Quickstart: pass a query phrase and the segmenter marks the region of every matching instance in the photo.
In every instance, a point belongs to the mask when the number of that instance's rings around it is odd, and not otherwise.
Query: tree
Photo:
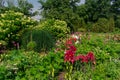
[[[0,7],[3,7],[4,5],[4,0],[0,0]]]
[[[78,17],[83,18],[86,23],[87,23],[88,19],[87,8],[88,7],[84,4],[77,6],[77,10],[76,13],[80,16]]]
[[[27,0],[18,0],[18,8],[21,10],[19,11],[25,14],[25,15],[32,16],[33,15],[30,11],[32,10],[33,6],[34,5],[30,4]]]
[[[76,2],[77,3],[81,0],[39,0],[40,4],[41,2],[42,8],[41,9],[43,10],[42,13],[43,18],[46,19],[50,19],[54,18],[55,19],[59,19],[67,22],[68,26],[70,27],[72,31],[75,31],[76,30],[75,27],[77,28],[78,27],[74,25],[79,22],[79,17],[76,13],[77,6]]]
[[[109,18],[112,14],[110,12],[111,4],[111,0],[86,0],[85,4],[87,9],[88,19],[90,21],[95,22],[100,18]]]
[[[120,28],[120,0],[112,0],[111,11],[113,13],[115,21],[115,26],[119,28]]]
[[[30,16],[34,16],[36,12],[34,13],[31,12],[31,11],[33,7],[33,5],[32,4],[27,1],[29,0],[17,0],[15,5],[15,0],[1,0],[0,3],[0,13],[4,13],[4,12],[9,10],[13,10],[17,12],[21,12],[25,14],[24,15]]]
[[[112,0],[111,11],[116,14],[119,15],[120,15],[120,0]]]

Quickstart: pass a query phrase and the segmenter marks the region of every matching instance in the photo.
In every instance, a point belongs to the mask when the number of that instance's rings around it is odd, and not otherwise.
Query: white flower
[[[78,41],[79,37],[78,36],[73,34],[72,37],[77,39]]]
[[[78,39],[75,43],[76,44],[80,43],[79,42]]]

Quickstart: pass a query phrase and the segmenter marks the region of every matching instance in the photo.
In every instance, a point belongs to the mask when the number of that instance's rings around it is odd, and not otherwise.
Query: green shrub
[[[110,32],[114,31],[114,27],[115,27],[114,23],[114,19],[112,18],[109,19],[109,20],[105,18],[100,18],[97,22],[93,24],[92,31],[95,32]]]
[[[86,30],[89,32],[92,31],[93,22],[92,24],[92,22],[88,22],[86,26]]]
[[[20,38],[25,29],[31,27],[29,26],[33,26],[36,22],[34,21],[29,17],[27,17],[23,14],[19,12],[9,11],[4,12],[6,13],[0,14],[0,40],[2,40],[6,42],[7,42],[9,47],[13,47],[13,42],[12,44],[13,40],[15,42],[20,42]]]
[[[36,27],[36,29],[45,30],[46,30],[50,32],[51,32],[52,35],[57,39],[61,38],[65,38],[70,31],[67,27],[67,25],[65,21],[55,20],[46,20],[48,21],[43,21],[41,24]]]
[[[85,23],[85,22],[83,18],[79,18],[77,19],[73,19],[72,23],[73,29],[74,30],[70,30],[75,32],[80,31],[80,29],[85,29],[86,24]]]

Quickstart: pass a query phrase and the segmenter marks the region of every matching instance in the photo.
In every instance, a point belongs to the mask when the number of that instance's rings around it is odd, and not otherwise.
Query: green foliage
[[[59,0],[55,1],[53,0],[49,0],[43,1],[45,0],[39,0],[39,2],[40,2],[42,6],[41,9],[43,9],[42,13],[43,19],[57,19],[61,20],[66,21],[67,24],[71,31],[78,31],[78,29],[82,27],[82,28],[86,26],[86,24],[89,25],[89,22],[94,23],[94,28],[95,26],[100,27],[101,25],[101,22],[99,24],[99,20],[100,22],[102,17],[102,20],[103,18],[105,22],[103,22],[102,26],[106,28],[107,26],[108,31],[104,31],[102,27],[100,30],[102,30],[104,32],[112,31],[114,27],[114,21],[116,26],[116,27],[120,27],[118,26],[119,24],[119,19],[116,17],[120,16],[120,12],[119,7],[120,7],[119,5],[120,1],[114,0],[110,1],[112,0],[106,0],[102,1],[98,0],[86,0],[85,3],[86,4],[79,4],[80,0],[69,0],[63,1]],[[104,25],[107,19],[108,24],[105,24]],[[86,29],[89,30],[93,27],[89,27],[89,28]],[[108,25],[111,27],[108,29],[107,25],[108,27]],[[100,31],[96,31],[94,32],[98,32]],[[96,27],[95,30],[97,30]],[[112,26],[110,25],[113,24]]]
[[[73,30],[77,32],[77,31],[85,31],[85,25],[86,26],[85,22],[83,18],[78,18],[80,19],[74,20],[73,24],[74,22],[73,27],[74,25]],[[84,30],[83,30],[83,29],[84,29]]]
[[[12,42],[12,41],[19,42],[20,42],[20,38],[25,29],[30,27],[31,26],[35,25],[35,21],[34,21],[29,17],[24,16],[22,13],[11,11],[6,11],[6,12],[0,15],[0,40],[2,40],[6,42],[7,42],[9,47],[13,45]]]
[[[118,50],[120,46],[119,43],[113,42],[110,37],[109,39],[111,39],[106,42],[107,38],[106,39],[105,34],[92,34],[92,36],[89,32],[89,34],[83,34],[81,37],[81,44],[76,44],[77,50],[77,55],[79,54],[83,54],[88,52],[89,51],[93,51],[96,59],[96,64],[92,66],[89,66],[92,64],[87,63],[89,64],[83,64],[85,65],[80,64],[80,62],[75,65],[73,71],[73,73],[71,73],[71,79],[74,79],[79,80],[77,79],[86,80],[90,79],[95,80],[100,80],[104,79],[115,80],[119,79],[120,74],[119,73],[120,69],[119,68],[120,64],[119,57],[119,52],[120,50]],[[108,35],[107,33],[106,35]],[[75,68],[76,67],[78,68]]]
[[[116,62],[111,62],[107,63],[109,62],[105,62],[103,63],[102,63],[98,65],[97,64],[94,68],[93,66],[93,70],[92,68],[88,70],[85,72],[79,71],[75,71],[72,75],[72,79],[74,79],[79,80],[77,79],[86,80],[90,79],[95,80],[106,80],[104,79],[111,80],[119,80],[119,76],[120,76],[119,72],[120,70],[118,64],[120,65],[120,62],[117,62],[117,65]],[[87,67],[89,67],[88,65]]]
[[[61,77],[67,76],[66,79],[70,79],[75,80],[73,79],[80,80],[78,79],[85,80],[91,79],[96,80],[106,80],[104,79],[111,80],[119,80],[120,72],[119,74],[120,70],[119,68],[120,66],[119,56],[120,48],[119,42],[113,41],[112,38],[106,38],[106,36],[107,34],[85,33],[87,34],[81,34],[81,39],[80,43],[74,45],[77,47],[76,56],[80,54],[84,54],[83,55],[90,51],[91,51],[94,53],[95,57],[95,62],[97,62],[93,64],[89,63],[83,63],[83,64],[78,61],[79,62],[75,65],[70,64],[73,66],[68,65],[66,68],[66,65],[68,64],[64,63],[64,50],[61,49],[56,51],[51,51],[47,54],[39,54],[32,51],[26,52],[28,51],[16,50],[7,52],[7,54],[1,54],[0,57],[0,79],[3,80],[11,79],[12,80],[22,80],[20,79],[26,80],[30,79],[33,80],[37,79],[46,80],[51,80],[55,79],[56,80],[58,76]],[[66,73],[62,76],[59,75],[60,71]],[[112,36],[113,35],[109,34],[110,35]],[[64,45],[64,44],[65,43],[61,44]],[[68,73],[66,72],[67,70],[68,72]]]
[[[28,52],[13,50],[15,51],[11,51],[7,53],[9,54],[4,54],[0,55],[0,79],[3,80],[11,79],[13,80],[17,80],[26,79],[24,80],[31,79],[40,79],[44,80],[48,79],[52,80],[50,79],[55,79],[57,75],[54,74],[58,74],[59,71],[62,70],[63,62],[63,54],[62,56],[61,52],[57,52],[56,55],[54,52],[50,52],[48,55],[44,56],[41,55],[37,53],[33,52]]]
[[[100,18],[97,22],[93,24],[92,31],[95,32],[110,32],[114,31],[114,26],[115,28],[114,21],[112,18],[109,20],[108,20],[104,18]]]
[[[0,53],[4,53],[4,52],[6,48],[7,43],[5,41],[1,40],[0,41]]]
[[[109,0],[103,0],[105,1],[101,0],[103,1],[98,0],[94,1],[96,0],[86,0],[85,4],[87,9],[87,13],[85,14],[88,14],[88,20],[93,22],[98,20],[100,18],[105,18],[109,19],[109,18],[111,15],[110,11],[111,5],[111,1]]]
[[[113,4],[111,6],[111,10],[115,15],[114,14],[115,17],[120,16],[120,9],[119,11],[120,5],[119,6],[120,2],[119,0],[113,0],[112,2]]]
[[[49,20],[42,22],[40,25],[36,27],[36,29],[45,30],[49,31],[55,38],[56,39],[65,38],[70,31],[68,27],[67,29],[67,25],[65,21],[57,20]]]
[[[115,26],[118,28],[120,28],[120,18],[118,18],[115,23]]]
[[[15,51],[11,51],[7,53],[9,54],[5,54],[1,55],[0,60],[1,58],[1,62],[0,63],[3,63],[0,65],[0,69],[2,69],[2,66],[4,66],[4,70],[6,70],[5,75],[1,75],[2,79],[13,79],[13,80],[17,77],[15,76],[22,76],[26,73],[23,73],[27,70],[26,69],[32,68],[30,67],[37,65],[35,64],[40,64],[41,59],[39,55],[39,54],[32,52],[27,52],[19,51],[13,50]]]
[[[55,43],[55,39],[54,38],[47,30],[42,30],[44,29],[40,30],[34,29],[36,30],[28,31],[24,34],[22,36],[22,44],[25,49],[29,47],[28,46],[30,47],[28,48],[33,47],[29,45],[33,45],[34,44],[33,42],[32,44],[28,42],[33,41],[36,43],[36,46],[34,46],[34,51],[41,52],[39,51],[43,51],[46,52],[52,49]]]
[[[16,12],[20,12],[27,16],[32,16],[36,15],[36,12],[31,12],[31,10],[33,7],[33,5],[28,1],[30,0],[15,0],[17,1],[13,0],[1,0],[0,3],[0,13],[4,13],[6,11],[12,10]],[[16,6],[16,4],[17,4],[17,5]]]
[[[68,26],[69,28],[70,26],[71,31],[75,31],[74,28],[74,27],[78,27],[76,25],[76,22],[78,25],[79,21],[79,17],[77,13],[76,15],[77,7],[77,3],[81,2],[79,1],[81,0],[62,0],[64,1],[59,0],[55,1],[57,0],[49,0],[43,1],[45,0],[39,0],[39,1],[41,4],[43,10],[42,13],[43,18],[48,19],[56,19],[66,21],[66,22]]]
[[[119,75],[120,75],[119,73],[120,69],[118,69],[119,66],[113,61],[114,62],[109,62],[109,64],[105,62],[102,64],[98,64],[100,65],[96,66],[96,69],[93,73],[93,80],[106,79],[112,80],[115,79],[115,80],[119,79]],[[120,63],[119,62],[119,64],[120,64]]]
[[[34,41],[30,41],[27,45],[27,49],[30,50],[34,50],[34,49],[36,46],[36,42]]]
[[[0,45],[6,46],[7,44],[5,41],[1,40],[0,41]]]
[[[88,19],[87,8],[88,7],[84,4],[80,4],[82,5],[77,6],[77,10],[76,13],[81,17],[79,18],[83,18],[83,19],[86,23]]]

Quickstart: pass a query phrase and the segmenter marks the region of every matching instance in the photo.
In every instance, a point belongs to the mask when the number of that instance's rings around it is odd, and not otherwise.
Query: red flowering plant
[[[69,49],[65,51],[64,57],[64,61],[67,62],[66,67],[67,72],[65,76],[66,79],[70,79],[71,77],[72,72],[73,68],[73,66],[75,59],[76,47],[72,45],[71,46],[67,46],[68,48]],[[71,63],[72,63],[72,64],[71,65]]]
[[[70,46],[69,49],[70,50],[66,50],[64,56],[64,61],[67,62],[71,62],[73,64],[75,60],[75,56],[76,48],[74,46]]]
[[[74,46],[74,42],[75,43],[77,39],[75,38],[71,38],[67,40],[66,39],[65,46],[66,48],[64,56],[64,60],[66,63],[66,68],[67,72],[65,76],[66,79],[70,79],[71,77],[72,69],[73,71],[73,66],[75,59],[76,47]],[[72,63],[72,64],[71,65],[71,63]]]
[[[82,55],[75,56],[76,50],[77,50],[75,46],[74,45],[77,39],[75,38],[71,38],[67,40],[65,44],[67,49],[66,51],[65,49],[64,60],[66,62],[71,62],[72,64],[76,61],[81,61],[82,63],[86,63],[91,62],[95,64],[95,57],[93,52],[88,52],[88,54],[84,55],[80,54]]]
[[[89,64],[90,62],[90,66],[92,62],[92,65],[95,64],[95,57],[93,52],[88,52],[86,55],[80,54],[76,56],[75,54],[77,49],[76,48],[74,45],[77,39],[73,38],[71,38],[67,40],[65,45],[66,47],[66,48],[64,56],[64,62],[67,62],[69,64],[66,66],[70,66],[74,67],[75,70],[80,70],[80,67],[84,67],[85,64]],[[70,69],[74,69],[72,68],[68,68],[68,72]]]
[[[89,70],[87,68],[88,66],[90,70],[91,69],[91,65],[94,65],[95,63],[95,57],[93,52],[88,52],[86,55],[80,54],[76,56],[76,53],[75,55],[77,48],[76,50],[75,44],[77,40],[77,38],[73,37],[68,39],[67,39],[65,43],[65,47],[66,47],[64,54],[64,60],[66,67],[67,72],[65,76],[66,76],[67,79],[70,78],[72,73],[73,69],[76,70],[81,70],[85,72],[85,70]]]
[[[75,38],[69,38],[71,39],[67,39],[65,43],[65,47],[68,48],[71,46],[75,45],[73,44],[78,40]]]
[[[80,63],[84,63],[93,62],[91,63],[95,64],[95,57],[93,52],[89,52],[85,55],[79,54],[81,55],[76,56],[75,61],[79,61],[78,60],[82,62]]]

